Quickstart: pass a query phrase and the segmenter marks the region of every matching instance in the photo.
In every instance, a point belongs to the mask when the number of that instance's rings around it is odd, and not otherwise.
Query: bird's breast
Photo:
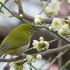
[[[16,49],[16,54],[19,55],[25,52],[29,47],[29,44],[31,43],[26,44],[28,45],[22,46]]]
[[[26,51],[29,47],[30,43],[27,44],[18,48],[12,50],[12,49],[7,50],[6,54],[15,55],[20,55]]]

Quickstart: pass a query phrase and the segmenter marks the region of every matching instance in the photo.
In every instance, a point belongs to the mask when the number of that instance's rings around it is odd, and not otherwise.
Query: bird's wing
[[[5,52],[6,51],[8,50],[8,52],[11,48],[13,50],[23,46],[23,45],[27,45],[29,42],[24,43],[23,41],[17,40],[16,41],[12,40],[9,41],[8,39],[5,43],[1,44],[0,49],[0,56],[2,56]]]

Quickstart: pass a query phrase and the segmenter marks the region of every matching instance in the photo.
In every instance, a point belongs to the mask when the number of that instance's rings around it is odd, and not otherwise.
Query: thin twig
[[[2,58],[0,58],[0,62],[11,62],[19,60],[24,59],[26,55],[24,55],[24,56],[20,58],[21,57],[12,58],[8,59]]]
[[[60,70],[62,70],[66,69],[69,64],[70,66],[70,60],[68,60],[61,68]]]
[[[19,10],[19,14],[22,14],[24,17],[24,13],[22,5],[22,0],[17,0],[18,10]]]
[[[58,60],[58,62],[59,70],[60,70],[62,63],[62,55]],[[58,47],[61,47],[62,41],[63,40],[58,40]]]
[[[5,4],[10,0],[7,0],[3,3]],[[0,10],[1,10],[3,6],[1,4]]]
[[[27,62],[28,65],[31,65],[29,66],[36,70],[39,70],[31,64]]]
[[[40,12],[39,15],[42,14],[42,13],[48,4],[49,4],[50,0],[47,0],[45,5]]]
[[[42,24],[41,26],[35,25],[33,26],[40,28],[45,28],[51,32],[56,35],[60,38],[67,42],[68,43],[70,43],[70,40],[69,40],[65,37],[61,35],[60,35],[56,32],[51,30],[46,26]]]
[[[1,2],[0,3],[9,13],[10,13],[18,19],[22,21],[23,22],[29,23],[25,20],[20,18],[20,17],[16,15],[9,9]]]
[[[46,54],[57,53],[66,49],[70,49],[70,44],[69,44],[62,46],[58,48],[50,49],[47,50],[43,52],[42,52],[38,54],[45,55]]]
[[[8,62],[5,67],[4,66],[3,70],[10,70],[10,67]]]
[[[61,35],[60,35],[54,31],[52,31],[47,27],[43,25],[44,26],[41,26],[45,28],[56,35],[60,38],[67,42],[68,43],[70,43],[70,41],[65,37]]]
[[[58,59],[68,51],[70,49],[68,49],[64,50],[64,51],[59,53],[50,63],[47,68],[47,70],[49,69],[52,64],[54,64],[57,59]]]
[[[42,0],[40,0],[41,6],[44,6],[42,2]]]

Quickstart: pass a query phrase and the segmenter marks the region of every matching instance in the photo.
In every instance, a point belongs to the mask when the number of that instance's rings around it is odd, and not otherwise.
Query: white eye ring
[[[32,33],[32,30],[29,30],[29,33]]]

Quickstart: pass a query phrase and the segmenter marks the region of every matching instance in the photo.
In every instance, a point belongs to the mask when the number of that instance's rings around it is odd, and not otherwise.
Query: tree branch
[[[3,3],[5,4],[10,0],[7,0]],[[0,12],[3,6],[1,5],[0,10]]]
[[[67,66],[70,65],[70,60],[68,60],[61,68],[60,70],[62,70],[66,69]]]
[[[62,55],[58,60],[58,64],[59,70],[60,70],[62,63]],[[63,40],[58,40],[58,47],[61,47],[62,41]]]
[[[1,2],[0,3],[9,13],[10,13],[18,19],[22,21],[23,22],[29,23],[25,20],[23,19],[22,19],[17,15],[16,15],[10,10]]]
[[[69,44],[62,46],[58,48],[53,49],[49,49],[43,52],[31,54],[29,55],[32,55],[41,54],[42,56],[46,54],[48,55],[49,54],[53,53],[57,53],[64,50],[69,49],[70,49],[70,44]],[[28,55],[30,54],[25,54],[20,58],[20,57],[15,58],[7,59],[0,58],[0,62],[9,62],[16,61],[22,59],[23,59]]]
[[[57,59],[58,59],[68,51],[70,49],[68,49],[64,50],[64,51],[59,53],[50,63],[47,68],[47,70],[49,69],[52,64],[54,64]]]
[[[19,14],[22,14],[24,17],[24,13],[22,5],[22,0],[17,0],[18,10],[19,10]]]
[[[70,42],[67,38],[63,36],[58,34],[57,32],[53,31],[50,30],[47,26],[43,25],[42,28],[45,28],[56,35],[60,38],[67,42],[68,43],[70,43]]]

